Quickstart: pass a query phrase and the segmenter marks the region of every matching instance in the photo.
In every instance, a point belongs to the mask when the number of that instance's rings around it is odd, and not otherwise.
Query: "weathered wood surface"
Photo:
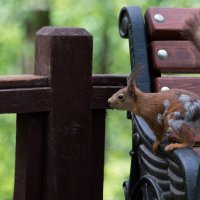
[[[198,8],[149,8],[146,13],[145,16],[145,22],[147,26],[148,35],[151,41],[152,40],[176,40],[183,39],[181,31],[182,31],[184,26],[185,20],[191,17],[195,14],[199,15],[200,9]],[[165,18],[164,22],[157,22],[154,18],[155,14],[160,14]]]
[[[161,72],[177,72],[182,73],[186,72],[193,73],[199,73],[200,71],[200,54],[199,52],[190,41],[155,41],[151,43],[151,47],[150,50],[152,66],[157,70]],[[163,50],[167,51],[168,56],[165,59],[159,58],[158,53],[159,50]]]

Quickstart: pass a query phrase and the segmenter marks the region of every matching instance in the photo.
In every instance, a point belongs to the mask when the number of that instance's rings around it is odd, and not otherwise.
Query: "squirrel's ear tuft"
[[[133,84],[135,85],[136,84],[136,80],[139,75],[141,72],[142,70],[143,72],[143,66],[141,65],[138,65],[134,66],[134,70],[133,68],[130,74],[127,79],[127,86],[132,83]]]
[[[135,84],[133,83],[129,83],[127,87],[128,93],[130,96],[134,96],[135,90]]]
[[[136,78],[136,76],[134,75],[136,75],[133,69],[131,73],[128,77],[127,80],[127,86],[129,86],[131,84],[135,84]]]

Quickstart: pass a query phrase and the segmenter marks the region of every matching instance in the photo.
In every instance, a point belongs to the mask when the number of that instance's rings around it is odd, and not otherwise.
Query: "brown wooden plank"
[[[48,86],[48,78],[43,76],[29,75],[10,75],[8,76],[0,76],[0,89],[4,89],[19,88],[30,88],[37,87]]]
[[[151,54],[152,64],[155,69],[162,72],[178,72],[182,73],[186,72],[193,73],[199,73],[200,71],[200,52],[195,48],[191,42],[187,41],[155,41],[151,43]],[[168,54],[167,58],[163,59],[159,58],[158,53],[159,50],[165,50]]]
[[[92,82],[93,86],[126,86],[127,82],[127,75],[122,75],[106,74],[96,74],[92,76]]]
[[[42,200],[42,193],[43,171],[43,164],[44,156],[43,152],[44,144],[44,138],[45,134],[48,130],[46,126],[48,114],[46,113],[30,113],[26,114],[17,114],[17,124],[16,147],[16,156],[15,173],[14,200]]]
[[[92,93],[92,108],[95,109],[109,109],[110,107],[108,103],[108,98],[109,98],[117,91],[123,87],[125,86],[93,86]]]
[[[199,95],[200,97],[200,86],[199,88],[200,82],[200,77],[177,77],[171,76],[173,77],[159,77],[155,79],[154,87],[156,92],[160,91],[162,87],[166,86],[172,89],[172,88],[185,89],[195,93]]]
[[[36,112],[40,112],[49,111],[50,107],[50,88],[48,87],[39,87],[37,88],[31,88],[5,89],[1,89],[0,92],[0,113],[19,113]]]
[[[183,30],[184,24],[186,19],[190,18],[194,14],[199,14],[200,10],[199,8],[149,8],[146,13],[145,16],[145,23],[147,24],[149,36],[150,40],[176,40],[183,39],[181,34],[181,30]],[[155,14],[160,14],[165,18],[164,22],[157,22],[154,18]]]
[[[98,199],[99,193],[93,194],[91,190],[92,186],[93,174],[97,173],[92,170],[92,129],[92,117],[91,102],[92,78],[91,74],[92,70],[92,37],[88,32],[83,29],[75,28],[62,28],[46,27],[37,32],[36,38],[36,66],[35,73],[39,75],[46,75],[50,78],[49,83],[52,89],[52,101],[48,124],[48,134],[46,140],[46,154],[43,187],[43,200],[61,200],[66,199],[70,200],[79,199],[85,199],[89,200]]]

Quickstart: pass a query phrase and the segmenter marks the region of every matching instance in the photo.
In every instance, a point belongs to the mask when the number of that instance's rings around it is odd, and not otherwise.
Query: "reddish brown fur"
[[[190,126],[193,126],[192,122],[188,121],[186,125],[184,121],[178,131],[171,125],[169,123],[169,119],[174,120],[175,124],[180,120],[185,120],[183,115],[185,114],[184,104],[179,100],[180,96],[183,95],[187,96],[191,98],[191,100],[195,100],[200,99],[197,95],[188,91],[184,90],[176,89],[172,89],[168,91],[155,93],[144,93],[139,90],[134,84],[135,83],[130,83],[127,87],[120,90],[111,97],[108,101],[110,103],[111,107],[116,108],[122,110],[126,110],[130,111],[139,116],[143,117],[156,136],[156,140],[153,146],[153,151],[156,152],[161,141],[166,131],[171,127],[174,132],[173,136],[176,138],[176,142],[179,142],[183,144],[171,144],[166,147],[166,150],[172,150],[175,148],[182,148],[187,146],[191,146],[193,143],[193,138],[194,132]],[[180,116],[174,118],[174,112],[180,112]],[[162,120],[160,122],[157,120],[158,116],[162,116]],[[117,97],[124,95],[124,99],[122,100]],[[163,105],[166,103],[170,104],[167,106]]]

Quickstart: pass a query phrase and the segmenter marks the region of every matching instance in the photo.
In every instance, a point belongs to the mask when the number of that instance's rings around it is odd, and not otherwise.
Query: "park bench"
[[[200,95],[200,78],[199,74],[200,70],[200,53],[191,42],[184,38],[182,32],[186,20],[190,18],[195,14],[200,17],[199,13],[200,9],[182,8],[149,8],[143,17],[142,13],[139,7],[126,7],[121,10],[119,18],[119,27],[121,38],[129,38],[131,64],[133,68],[138,65],[143,66],[143,72],[138,76],[137,83],[138,87],[145,92],[155,92],[160,91],[162,87],[187,89]],[[200,199],[200,179],[199,175],[200,151],[200,142],[199,137],[195,137],[195,144],[193,148],[179,149],[169,153],[163,150],[167,143],[167,137],[159,147],[159,152],[156,156],[152,151],[152,145],[155,138],[152,132],[141,117],[129,114],[129,116],[132,120],[133,124],[133,146],[130,152],[131,158],[130,180],[123,183],[126,200],[145,199],[173,200],[177,199],[182,200],[195,200]]]

